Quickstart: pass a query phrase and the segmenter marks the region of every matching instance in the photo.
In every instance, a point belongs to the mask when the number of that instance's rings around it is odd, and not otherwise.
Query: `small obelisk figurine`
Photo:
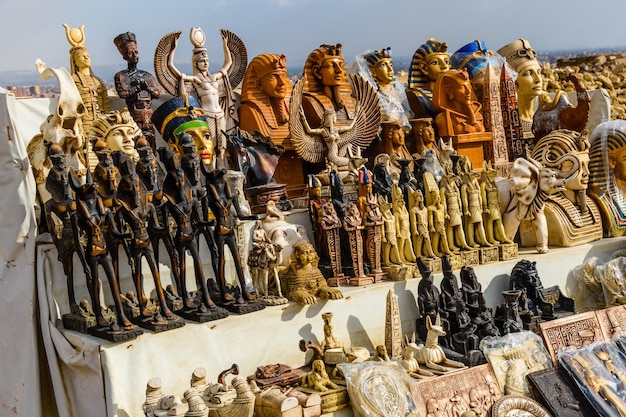
[[[155,77],[147,71],[137,69],[137,65],[139,60],[139,53],[135,34],[131,32],[125,32],[115,37],[113,41],[115,45],[125,61],[127,61],[127,69],[117,72],[114,77],[115,85],[117,93],[120,98],[124,99],[133,119],[142,131],[144,136],[149,142],[154,152],[156,152],[155,130],[151,120],[152,110],[151,105],[153,100],[159,97],[161,92]]]

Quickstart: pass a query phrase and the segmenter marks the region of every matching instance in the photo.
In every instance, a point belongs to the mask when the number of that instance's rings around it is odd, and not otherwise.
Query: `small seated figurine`
[[[336,389],[340,387],[330,380],[328,373],[326,371],[324,362],[320,358],[312,362],[312,370],[306,375],[302,377],[301,386],[305,388],[309,388],[320,392],[324,392],[330,389]]]
[[[302,241],[294,246],[291,257],[290,265],[286,274],[285,285],[285,295],[290,300],[302,304],[314,304],[317,302],[316,297],[334,300],[343,298],[343,294],[340,290],[329,287],[324,277],[318,267],[318,263],[319,259],[311,242]]]
[[[435,118],[438,135],[442,137],[447,137],[473,133],[485,132],[481,110],[482,106],[479,102],[475,101],[471,84],[467,72],[460,70],[451,70],[442,74],[437,80],[433,94],[433,105],[441,111]]]

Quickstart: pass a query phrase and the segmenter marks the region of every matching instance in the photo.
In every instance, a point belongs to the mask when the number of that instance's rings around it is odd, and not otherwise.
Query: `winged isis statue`
[[[237,115],[233,90],[239,86],[243,79],[247,65],[247,52],[244,44],[238,36],[228,30],[220,29],[224,51],[224,63],[221,69],[213,74],[209,72],[209,63],[208,54],[204,44],[206,38],[202,29],[193,27],[190,32],[190,40],[193,46],[192,59],[193,75],[187,75],[178,70],[174,64],[174,55],[181,32],[177,31],[169,33],[160,40],[155,51],[154,62],[156,76],[165,91],[175,96],[189,95],[197,97],[207,117],[212,134],[220,150],[225,150],[226,144],[226,138],[222,132],[230,130],[238,124]]]
[[[313,129],[309,126],[302,107],[303,88],[305,83],[305,79],[300,79],[294,87],[290,104],[290,115],[289,127],[294,147],[299,156],[308,162],[315,163],[326,161],[333,164],[338,170],[347,169],[352,155],[360,155],[360,150],[366,149],[379,132],[381,119],[381,108],[377,93],[367,81],[358,75],[350,74],[349,79],[356,103],[356,109],[354,117],[349,125],[336,125],[336,116],[333,110],[326,110],[324,114],[324,122],[322,127]]]

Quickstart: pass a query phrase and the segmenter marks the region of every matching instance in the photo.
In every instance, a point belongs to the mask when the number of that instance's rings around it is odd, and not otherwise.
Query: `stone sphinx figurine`
[[[597,204],[601,214],[604,233],[605,237],[623,236],[626,232],[626,123],[620,119],[599,124],[594,130],[590,137],[589,190],[588,193]]]
[[[408,76],[408,87],[406,92],[410,107],[416,118],[420,118],[429,117],[434,119],[438,112],[432,102],[435,83],[441,74],[451,69],[450,59],[447,43],[443,43],[438,41],[431,37],[415,51],[411,63]]]
[[[555,246],[573,246],[597,240],[602,237],[602,226],[601,217],[595,202],[586,196],[589,179],[589,143],[587,139],[587,131],[580,133],[575,131],[562,129],[554,131],[543,137],[536,142],[530,157],[556,172],[557,177],[562,180],[564,189],[550,195],[546,201],[545,212],[548,228],[548,244]],[[522,246],[533,246],[532,234],[525,234],[524,229],[520,227]]]
[[[209,73],[209,60],[205,43],[205,34],[201,28],[195,27],[190,30],[190,39],[193,46],[192,57],[193,75],[184,74],[174,66],[174,55],[181,32],[177,31],[167,34],[160,40],[155,52],[155,73],[160,83],[167,92],[175,96],[183,96],[190,95],[198,98],[210,128],[211,138],[215,141],[218,154],[226,150],[226,139],[222,133],[231,129],[237,124],[235,105],[234,89],[239,86],[244,76],[247,63],[247,53],[244,43],[232,32],[222,29],[221,34],[224,53],[224,62],[221,69],[214,73]]]
[[[310,163],[320,163],[326,159],[336,165],[337,169],[345,171],[348,167],[350,153],[357,154],[357,147],[366,150],[378,132],[381,116],[380,105],[376,91],[369,83],[359,76],[351,75],[348,82],[344,67],[344,59],[340,44],[334,46],[325,44],[312,52],[307,59],[302,79],[294,86],[290,107],[290,131],[294,147],[301,158]]]
[[[318,267],[318,257],[312,244],[304,241],[295,245],[293,249],[289,268],[286,274],[285,285],[285,295],[290,300],[304,305],[317,303],[317,297],[334,300],[343,298],[343,293],[339,290],[328,286],[324,277]]]
[[[118,96],[126,101],[126,106],[131,113],[134,120],[142,131],[145,138],[150,142],[152,149],[156,152],[155,130],[151,120],[152,110],[152,100],[158,98],[161,92],[155,77],[147,71],[137,69],[137,65],[139,60],[139,52],[137,48],[137,42],[135,34],[131,32],[125,32],[115,37],[113,42],[125,61],[127,61],[127,69],[117,72],[114,77],[115,85]]]
[[[440,110],[435,119],[437,130],[439,136],[446,137],[472,133],[479,133],[485,131],[481,110],[482,106],[475,98],[468,74],[462,70],[451,70],[444,73],[438,78],[433,90],[433,106]]]

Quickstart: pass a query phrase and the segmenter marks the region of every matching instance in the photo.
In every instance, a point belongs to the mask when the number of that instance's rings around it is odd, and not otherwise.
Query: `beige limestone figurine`
[[[111,152],[119,150],[136,162],[139,160],[139,152],[135,149],[136,141],[141,138],[143,134],[137,123],[133,120],[132,115],[126,108],[121,111],[117,110],[102,114],[94,120],[88,133],[89,140],[101,140],[106,143]],[[90,166],[92,171],[95,166]]]
[[[382,266],[398,265],[402,264],[398,243],[395,223],[395,219],[392,212],[392,203],[387,201],[384,197],[379,195],[378,198],[379,206],[382,214],[383,226],[384,230],[382,240]]]
[[[317,301],[317,297],[334,300],[343,298],[343,294],[340,290],[332,288],[327,285],[326,280],[317,266],[319,259],[313,245],[309,242],[304,241],[294,245],[289,268],[286,275],[285,284],[286,288],[285,293],[286,297],[290,300],[302,304],[315,304]]]
[[[475,248],[489,246],[493,246],[487,239],[483,219],[483,213],[485,209],[481,191],[481,187],[478,179],[480,174],[466,163],[462,171],[462,175],[461,198],[463,206],[465,229],[465,234],[468,245]]]
[[[89,53],[85,45],[85,41],[84,24],[77,28],[71,28],[64,23],[66,38],[72,47],[69,52],[70,54],[70,66],[72,77],[84,104],[84,112],[82,116],[82,122],[83,134],[86,135],[89,131],[92,123],[98,116],[109,112],[110,108],[106,85],[102,80],[93,73]],[[90,158],[86,165],[90,168],[94,167],[96,163],[95,158]],[[90,143],[87,140],[83,145],[89,150]]]
[[[424,203],[424,198],[422,190],[418,189],[411,193],[410,198],[411,202],[411,206],[409,211],[410,215],[411,234],[414,252],[417,257],[423,256],[431,258],[435,257],[430,238],[428,219],[429,215],[428,210]]]
[[[443,164],[444,174],[440,182],[440,191],[441,201],[445,208],[446,212],[446,225],[447,243],[451,251],[467,250],[471,249],[467,243],[463,226],[463,205],[460,191],[457,185],[456,175],[454,173],[450,164]]]
[[[550,133],[540,139],[535,145],[530,156],[535,160],[547,167],[555,170],[558,178],[563,180],[564,189],[549,196],[546,202],[545,211],[548,225],[549,237],[549,244],[556,246],[573,246],[601,239],[602,235],[602,225],[600,213],[594,201],[586,196],[589,180],[589,143],[587,139],[587,130],[581,133],[571,130],[561,129]],[[532,244],[526,244],[522,230],[522,245],[527,246]]]
[[[403,263],[414,263],[416,259],[411,238],[411,231],[410,216],[404,200],[402,191],[398,185],[394,183],[392,186],[392,194],[393,214],[395,221],[395,226],[398,245],[398,251],[400,255],[400,261]]]
[[[501,243],[511,244],[512,242],[506,235],[500,210],[499,193],[495,180],[497,176],[497,171],[492,167],[490,162],[484,161],[479,183],[484,209],[484,225],[487,241],[494,245]]]
[[[541,68],[536,58],[536,53],[532,48],[528,40],[520,38],[500,48],[497,52],[505,58],[507,62],[517,73],[517,78],[515,83],[517,95],[518,109],[523,131],[531,133],[532,129],[532,124],[535,111],[535,104],[536,98],[543,92],[543,78]]]

